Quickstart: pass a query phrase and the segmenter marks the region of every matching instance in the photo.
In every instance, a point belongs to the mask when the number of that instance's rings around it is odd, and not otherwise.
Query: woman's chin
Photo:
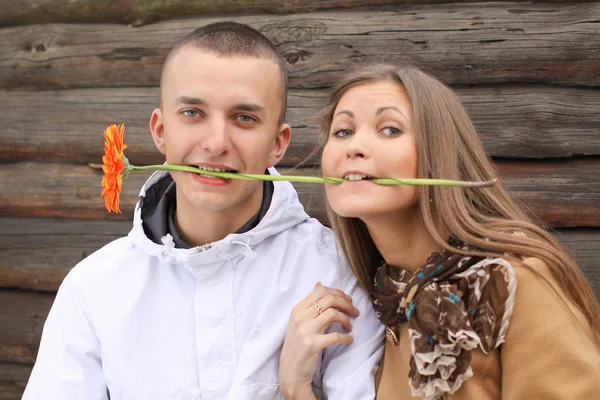
[[[356,218],[360,219],[378,212],[374,209],[373,205],[355,205],[343,204],[338,206],[331,204],[332,209],[338,216],[346,218]]]

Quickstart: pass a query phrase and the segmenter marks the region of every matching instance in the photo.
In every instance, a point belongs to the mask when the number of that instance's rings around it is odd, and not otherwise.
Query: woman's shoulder
[[[537,257],[512,257],[506,260],[513,266],[517,283],[517,290],[516,303],[527,303],[533,306],[537,306],[547,312],[559,304],[563,307],[573,308],[573,305],[568,301],[568,297],[556,278],[547,262]]]
[[[521,324],[525,330],[532,332],[538,329],[544,330],[550,326],[555,330],[555,334],[568,331],[572,334],[576,332],[580,333],[591,334],[589,324],[581,311],[573,302],[553,272],[548,263],[538,257],[522,257],[518,259],[513,259],[511,263],[514,267],[517,284],[514,309],[511,324],[515,328]],[[572,328],[566,329],[566,324]]]
[[[534,271],[541,275],[547,277],[551,277],[552,275],[550,267],[547,262],[537,257],[530,257],[522,256],[518,257],[518,261],[515,266],[516,267],[525,271],[533,272]]]
[[[505,256],[505,260],[513,267],[518,284],[529,286],[533,285],[538,289],[545,292],[546,290],[563,292],[556,278],[547,262],[537,257],[521,256],[513,256]]]
[[[505,342],[502,347],[503,398],[545,398],[549,395],[555,395],[561,398],[590,398],[592,392],[595,396],[600,388],[600,348],[588,322],[579,308],[574,304],[552,272],[551,266],[543,260],[533,257],[515,259],[511,263],[514,267],[517,284],[514,308],[510,321]]]

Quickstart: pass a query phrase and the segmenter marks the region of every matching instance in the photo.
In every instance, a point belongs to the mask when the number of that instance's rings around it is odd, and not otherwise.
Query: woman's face
[[[393,186],[382,186],[369,182],[363,178],[417,178],[417,159],[411,102],[403,87],[399,84],[391,81],[378,81],[355,86],[346,92],[335,109],[330,131],[322,156],[322,171],[324,176],[345,178],[353,180],[338,185],[330,184],[326,185],[327,198],[333,209],[339,216],[365,219],[386,216],[412,210],[418,202],[418,189],[414,186],[401,185]]]

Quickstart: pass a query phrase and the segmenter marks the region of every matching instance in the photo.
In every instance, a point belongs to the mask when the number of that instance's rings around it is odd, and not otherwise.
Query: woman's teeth
[[[365,179],[372,179],[372,177],[367,175],[359,174],[348,174],[344,176],[344,179],[351,181],[359,181]]]

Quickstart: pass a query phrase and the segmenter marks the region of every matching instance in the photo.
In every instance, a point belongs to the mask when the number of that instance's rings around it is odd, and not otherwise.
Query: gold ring
[[[315,308],[319,315],[322,314],[323,311],[319,305],[318,302],[314,302],[316,303],[313,303],[314,308]]]

